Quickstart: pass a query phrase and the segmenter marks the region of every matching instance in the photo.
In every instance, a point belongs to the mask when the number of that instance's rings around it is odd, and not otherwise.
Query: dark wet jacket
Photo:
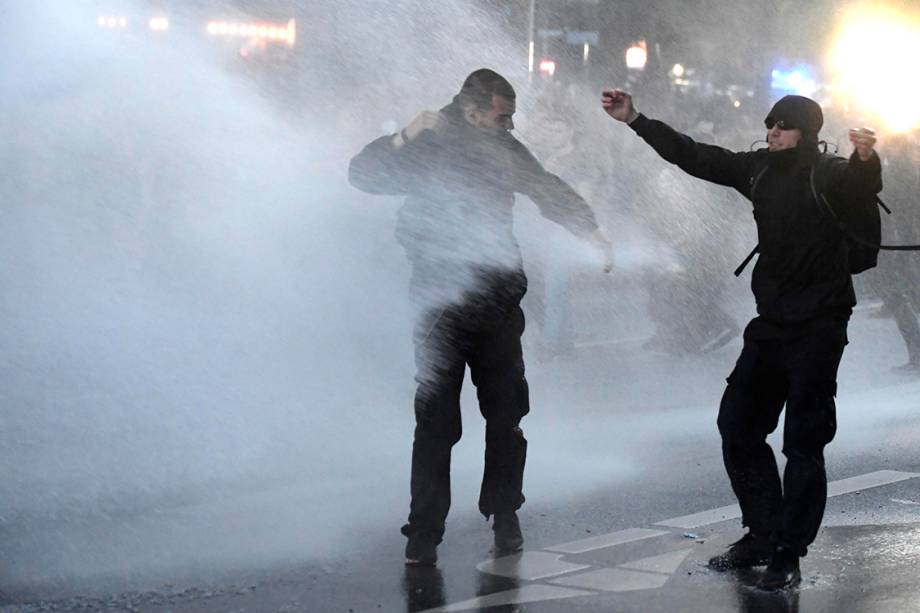
[[[810,186],[810,171],[818,155],[817,148],[798,148],[770,153],[767,149],[745,152],[734,152],[715,146],[697,143],[663,123],[641,115],[629,125],[664,158],[695,177],[733,188],[752,201],[760,248],[751,283],[763,330],[770,326],[793,327],[827,317],[846,320],[856,302],[849,266],[846,239],[815,201]],[[827,165],[826,190],[832,201],[866,202],[866,198],[834,198],[834,194],[875,194],[881,190],[881,167],[877,154],[863,162],[855,153],[849,160],[837,158]],[[757,177],[765,167],[753,195],[751,190]]]
[[[543,215],[579,236],[588,236],[597,226],[593,212],[584,200],[561,179],[545,170],[524,145],[507,132],[496,135],[487,134],[464,121],[456,101],[441,110],[448,120],[448,128],[442,136],[427,131],[398,151],[392,145],[393,134],[371,142],[350,162],[349,179],[352,185],[368,193],[407,196],[399,212],[396,233],[414,268],[410,291],[414,300],[432,307],[446,301],[458,304],[477,304],[487,309],[517,306],[527,289],[519,247],[513,234],[513,208],[515,191],[531,197]]]

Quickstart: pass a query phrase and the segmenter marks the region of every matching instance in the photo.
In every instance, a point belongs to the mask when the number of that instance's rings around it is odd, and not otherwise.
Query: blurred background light
[[[853,9],[845,17],[837,32],[830,51],[829,63],[836,95],[848,108],[865,114],[868,120],[879,122],[882,128],[890,132],[906,132],[920,125],[920,84],[915,71],[916,60],[920,55],[920,20],[917,13],[872,5],[865,5]]]

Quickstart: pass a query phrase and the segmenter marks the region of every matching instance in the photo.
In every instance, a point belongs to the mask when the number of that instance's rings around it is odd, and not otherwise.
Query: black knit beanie
[[[816,142],[818,133],[823,125],[823,115],[820,105],[812,99],[797,95],[787,95],[777,101],[764,121],[771,126],[773,122],[782,121],[786,128],[793,129],[800,129],[805,139]]]

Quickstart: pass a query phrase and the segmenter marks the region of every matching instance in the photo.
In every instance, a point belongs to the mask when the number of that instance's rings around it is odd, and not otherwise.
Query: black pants
[[[910,362],[920,362],[920,326],[913,304],[917,279],[912,269],[912,262],[904,258],[913,254],[897,253],[885,253],[880,255],[879,267],[871,272],[867,280],[882,300],[884,307],[889,310],[906,345]]]
[[[418,386],[415,401],[416,424],[412,456],[410,521],[403,531],[406,535],[423,530],[440,542],[451,500],[450,485],[450,464],[452,447],[461,437],[460,393],[466,366],[470,367],[472,380],[476,387],[481,412],[486,421],[486,443],[484,472],[478,509],[487,517],[495,513],[517,510],[523,503],[522,485],[527,443],[518,424],[529,411],[528,387],[524,374],[521,338],[524,328],[524,314],[516,304],[498,316],[484,319],[453,310],[432,313],[420,320],[415,337],[415,348]]]
[[[763,340],[745,338],[744,346],[722,399],[718,420],[725,465],[743,514],[742,521],[754,533],[767,535],[779,545],[804,556],[817,534],[825,509],[827,489],[823,450],[836,434],[836,374],[846,341],[846,323],[829,322],[794,337]],[[784,404],[786,408],[783,450],[787,463],[781,484],[774,453],[765,439],[775,429]]]

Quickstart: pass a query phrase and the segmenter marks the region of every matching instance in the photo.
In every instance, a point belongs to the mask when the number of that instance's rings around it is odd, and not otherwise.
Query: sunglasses
[[[770,130],[776,125],[780,130],[792,130],[797,128],[791,125],[783,120],[778,120],[771,117],[767,117],[764,122],[767,129]]]

